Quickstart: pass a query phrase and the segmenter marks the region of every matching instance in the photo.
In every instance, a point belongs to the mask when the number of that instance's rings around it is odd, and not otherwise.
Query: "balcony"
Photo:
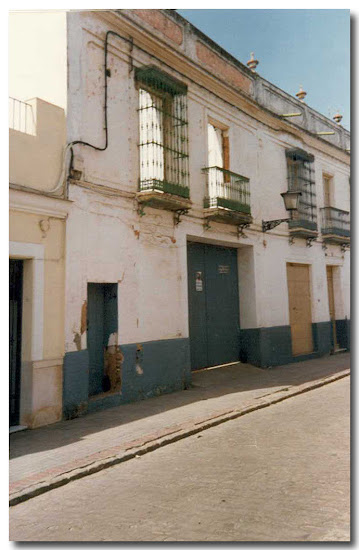
[[[346,211],[331,207],[325,207],[320,209],[321,213],[321,232],[324,243],[343,244],[350,244],[350,215],[348,211]]]
[[[291,221],[289,219],[288,225],[290,237],[293,237],[307,239],[316,239],[318,236],[318,228],[316,220],[315,215],[305,215],[299,211],[297,212],[293,212]]]
[[[206,175],[206,195],[204,201],[204,215],[207,221],[211,220],[234,225],[248,225],[253,222],[250,209],[250,196],[249,179],[233,172],[215,166],[213,167],[207,167],[202,170]]]
[[[189,196],[189,186],[158,179],[150,179],[139,182],[139,190],[137,194],[137,199],[142,213],[145,206],[156,208],[169,210],[175,212],[187,211],[192,205]]]
[[[305,186],[300,187],[302,195],[299,198],[298,210],[292,212],[292,218],[288,223],[289,233],[291,238],[300,238],[314,240],[318,237],[317,212],[315,197],[315,191],[312,185]]]

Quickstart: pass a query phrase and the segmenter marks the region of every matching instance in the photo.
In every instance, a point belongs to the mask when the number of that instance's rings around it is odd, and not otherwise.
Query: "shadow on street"
[[[10,436],[10,459],[30,454],[34,454],[68,445],[85,438],[92,434],[131,423],[157,414],[176,409],[204,400],[221,397],[230,394],[237,393],[242,402],[244,392],[252,392],[251,399],[257,399],[273,392],[272,388],[280,392],[280,388],[295,386],[335,374],[348,368],[350,361],[349,352],[336,355],[323,357],[273,368],[261,369],[248,364],[237,363],[232,365],[194,372],[192,376],[192,385],[188,390],[167,394],[93,413],[82,417],[33,430],[15,433]]]

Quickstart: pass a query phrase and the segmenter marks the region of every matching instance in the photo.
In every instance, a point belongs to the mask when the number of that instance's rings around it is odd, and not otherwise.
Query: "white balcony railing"
[[[30,104],[11,97],[9,97],[9,128],[20,132],[32,135],[36,135],[36,127],[34,114],[32,105]]]

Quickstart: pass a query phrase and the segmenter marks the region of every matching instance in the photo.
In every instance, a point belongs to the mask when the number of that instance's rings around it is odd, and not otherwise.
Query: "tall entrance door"
[[[117,300],[117,284],[105,283],[88,283],[88,290],[87,315],[87,345],[89,356],[89,395],[92,396],[109,390],[109,383],[105,375],[104,353],[106,348],[109,344],[109,339],[110,335],[117,332],[118,323]]]
[[[327,277],[328,295],[329,307],[329,311],[332,328],[332,335],[333,345],[334,351],[338,349],[337,337],[336,330],[336,322],[335,307],[334,296],[333,273],[333,266],[326,266]]]
[[[10,408],[9,412],[10,426],[19,425],[20,397],[21,367],[21,350],[22,328],[22,298],[23,276],[23,260],[10,260],[9,287],[9,404]]]
[[[310,278],[310,265],[287,263],[287,270],[288,292],[289,298],[289,314],[291,330],[292,346],[292,355],[301,355],[311,353],[313,349],[312,322],[311,307]]]
[[[188,263],[189,326],[190,333],[191,365],[193,370],[226,363],[239,361],[239,303],[237,253],[237,249],[216,246],[199,243],[188,243],[187,251]]]

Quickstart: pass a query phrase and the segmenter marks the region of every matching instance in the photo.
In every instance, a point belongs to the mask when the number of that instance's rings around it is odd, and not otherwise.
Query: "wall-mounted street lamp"
[[[285,206],[285,207],[288,212],[292,212],[298,210],[299,197],[302,193],[298,191],[288,191],[284,193],[281,193]],[[279,219],[266,221],[262,221],[262,231],[265,232],[274,228],[284,222],[288,222],[293,218],[289,218]]]

